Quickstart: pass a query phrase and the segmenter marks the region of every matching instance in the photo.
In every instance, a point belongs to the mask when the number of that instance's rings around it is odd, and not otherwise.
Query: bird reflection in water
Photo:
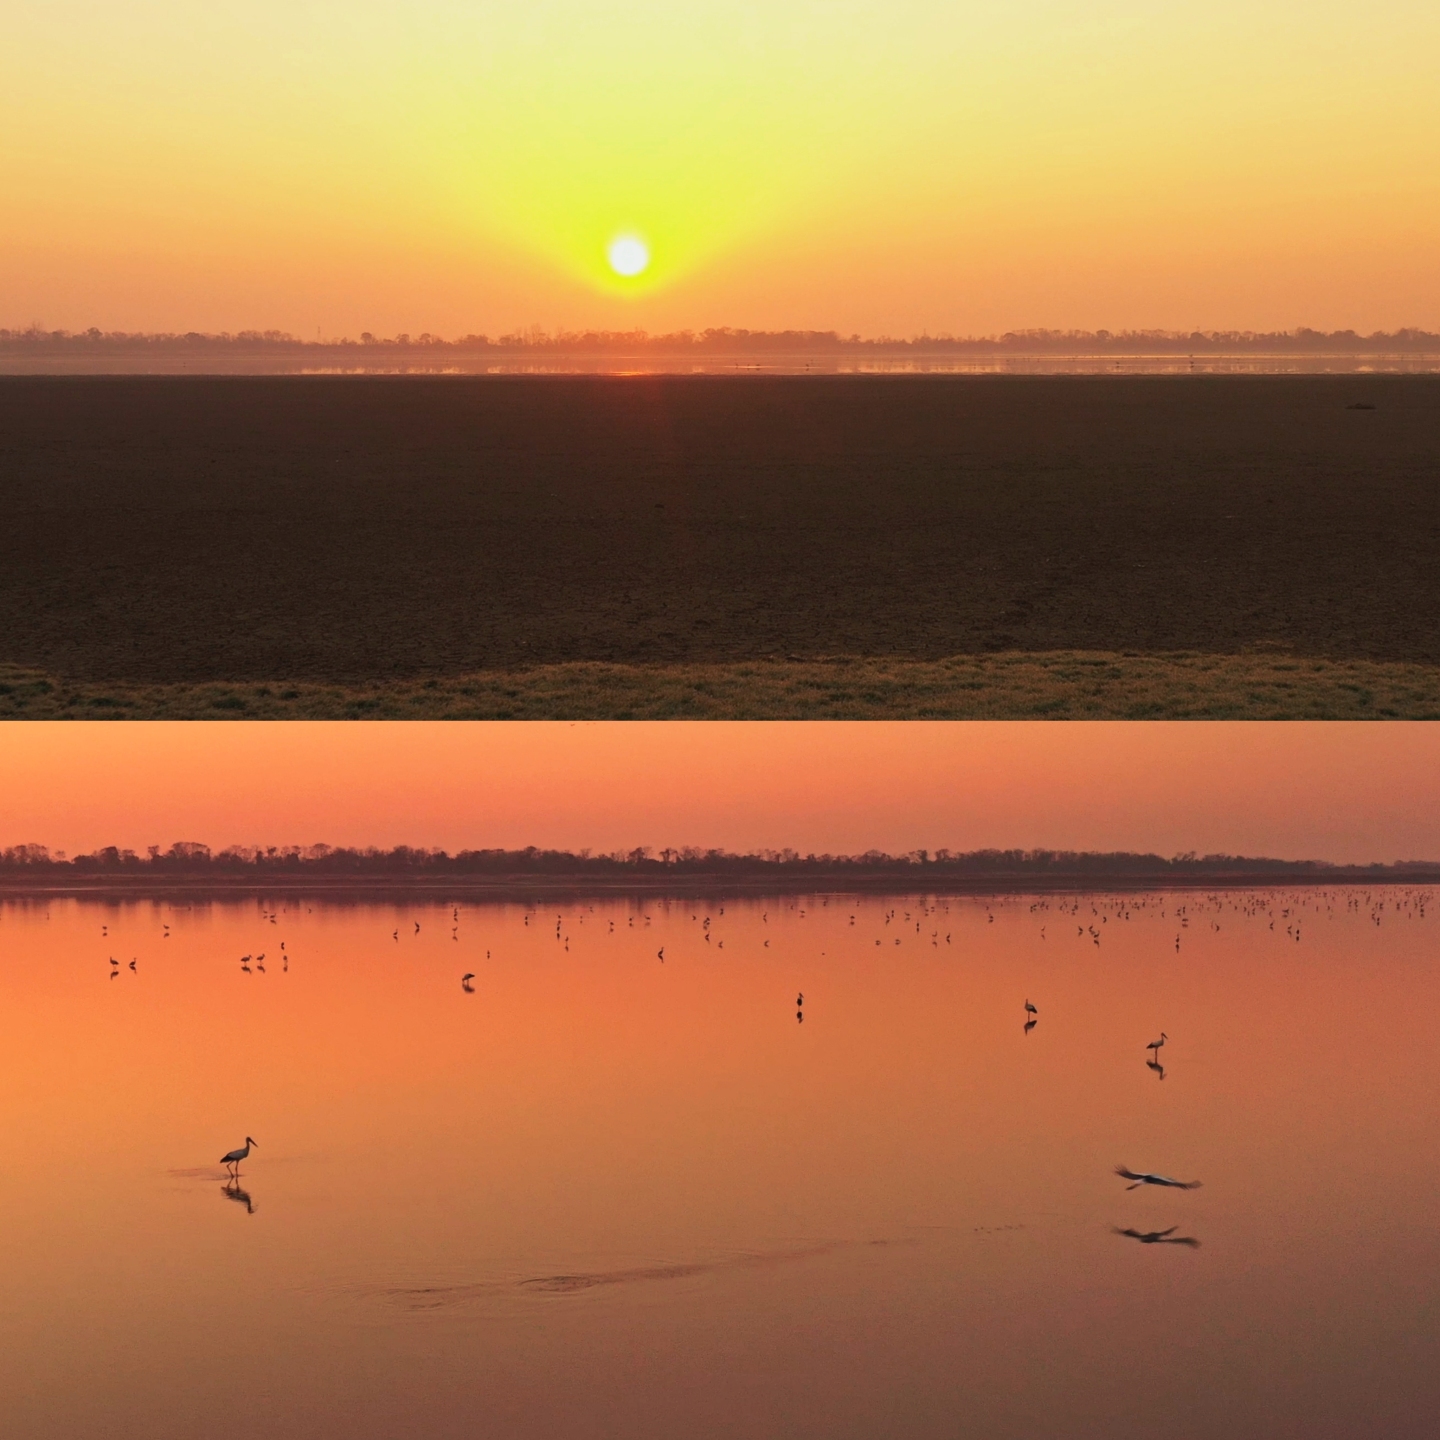
[[[1163,1081],[1166,1073],[1158,1058],[1145,1061],[1146,1067],[1150,1069],[1157,1074],[1158,1078]]]
[[[238,1185],[238,1178],[233,1178],[222,1186],[222,1194],[230,1200],[244,1205],[248,1214],[254,1214],[255,1210],[250,1193]]]
[[[1132,1228],[1114,1228],[1115,1234],[1131,1238],[1145,1245],[1162,1244],[1180,1245],[1190,1248],[1199,1248],[1201,1243],[1198,1238],[1186,1236],[1177,1236],[1173,1233],[1179,1226],[1172,1226],[1165,1230],[1152,1232],[1141,1232]]]

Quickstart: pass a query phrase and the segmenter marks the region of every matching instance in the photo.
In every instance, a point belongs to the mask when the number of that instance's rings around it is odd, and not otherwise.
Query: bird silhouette
[[[1158,1050],[1164,1046],[1168,1037],[1165,1032],[1161,1032],[1160,1039],[1150,1042],[1146,1049],[1156,1052],[1156,1057],[1158,1060]]]
[[[1136,1173],[1119,1164],[1114,1172],[1117,1176],[1134,1181],[1126,1190],[1132,1190],[1143,1185],[1151,1185],[1189,1190],[1200,1188],[1201,1181],[1183,1182],[1153,1173]]]
[[[232,1168],[232,1176],[238,1176],[238,1167],[240,1162],[247,1158],[252,1146],[256,1146],[257,1142],[247,1135],[244,1147],[233,1150],[222,1157],[220,1163]]]
[[[250,1194],[238,1185],[238,1180],[232,1179],[230,1183],[222,1186],[222,1193],[230,1200],[244,1204],[248,1214],[254,1214],[254,1208]]]
[[[1114,1233],[1135,1239],[1143,1244],[1175,1244],[1198,1249],[1201,1243],[1197,1238],[1173,1236],[1178,1226],[1172,1226],[1165,1230],[1150,1232],[1141,1232],[1132,1228],[1114,1228]]]
[[[468,993],[473,993],[473,987],[470,982],[475,978],[473,972],[467,972],[462,978],[462,988]]]

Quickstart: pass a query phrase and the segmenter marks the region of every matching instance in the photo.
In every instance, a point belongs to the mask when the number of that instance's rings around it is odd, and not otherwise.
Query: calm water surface
[[[0,904],[0,1410],[5,1435],[150,1440],[197,1436],[840,1437],[1420,1437],[1440,1412],[1439,898],[1395,890],[1189,895],[976,898],[628,899],[533,905],[341,905],[296,897],[216,903],[13,899]],[[1204,1184],[1201,1189],[1125,1189],[1116,1164]],[[216,1160],[249,1134],[259,1142],[232,1182]],[[1145,1046],[1165,1031],[1162,1077]]]

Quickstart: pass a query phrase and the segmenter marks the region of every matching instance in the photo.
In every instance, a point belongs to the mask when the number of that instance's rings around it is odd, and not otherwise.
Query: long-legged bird
[[[238,1166],[240,1162],[247,1158],[251,1147],[257,1145],[252,1137],[246,1136],[245,1147],[233,1150],[222,1157],[220,1163],[232,1168],[233,1174],[238,1175]]]

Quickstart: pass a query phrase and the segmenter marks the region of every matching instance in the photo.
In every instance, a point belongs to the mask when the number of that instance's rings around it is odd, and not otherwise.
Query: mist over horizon
[[[756,330],[728,326],[654,333],[641,329],[548,331],[539,326],[501,334],[468,333],[449,336],[403,331],[388,337],[369,332],[310,339],[279,329],[243,329],[235,332],[171,331],[146,332],[46,329],[37,321],[22,328],[0,328],[0,346],[23,351],[78,353],[108,350],[192,349],[329,350],[337,347],[371,349],[639,352],[658,351],[703,354],[778,351],[801,353],[1090,353],[1310,353],[1440,353],[1440,334],[1413,326],[1364,334],[1351,329],[1328,332],[1303,326],[1281,331],[1136,329],[1092,330],[1029,328],[986,334],[843,335],[837,330]]]

